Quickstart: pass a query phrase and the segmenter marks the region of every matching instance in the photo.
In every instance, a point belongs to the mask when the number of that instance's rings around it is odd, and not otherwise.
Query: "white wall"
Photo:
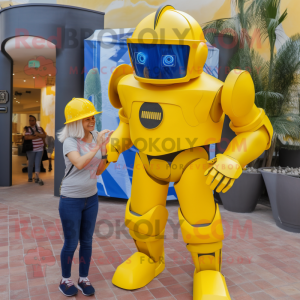
[[[42,128],[46,131],[47,135],[55,137],[55,86],[51,87],[47,86],[49,87],[42,88],[41,91],[41,106],[40,123]]]

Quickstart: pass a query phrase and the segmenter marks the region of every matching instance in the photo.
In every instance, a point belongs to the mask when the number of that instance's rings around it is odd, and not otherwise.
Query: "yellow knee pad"
[[[224,240],[224,234],[222,224],[221,216],[219,207],[216,203],[216,212],[212,223],[207,226],[201,225],[191,225],[184,217],[182,213],[180,207],[178,211],[180,225],[183,237],[184,242],[188,244],[204,244],[215,243]]]
[[[164,206],[160,205],[156,206],[143,215],[139,215],[135,213],[130,210],[130,204],[131,202],[129,198],[126,208],[125,215],[125,225],[129,228],[129,232],[136,244],[138,251],[146,254],[150,257],[156,262],[160,261],[162,259],[163,255],[164,235],[165,227],[168,217],[168,211]]]
[[[131,208],[131,199],[129,199],[127,203],[125,214],[125,223],[128,228],[138,234],[149,236],[153,237],[158,235],[164,230],[168,217],[168,212],[166,208],[162,205],[158,205],[153,208],[144,214],[143,215],[139,215],[131,211],[130,206]]]

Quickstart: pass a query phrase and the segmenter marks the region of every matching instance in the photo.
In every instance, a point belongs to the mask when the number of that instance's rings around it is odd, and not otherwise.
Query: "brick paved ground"
[[[45,186],[39,187],[32,182],[7,188],[0,188],[0,300],[13,299],[50,300],[66,298],[57,290],[60,277],[60,251],[63,244],[62,233],[58,212],[58,198],[52,196],[53,184],[52,179],[45,179]],[[286,232],[276,227],[269,208],[259,205],[253,214],[237,214],[226,211],[221,207],[226,235],[226,240],[224,244],[223,269],[232,299],[244,300],[253,299],[259,300],[278,299],[300,299],[300,235]],[[144,288],[133,292],[125,291],[112,286],[111,281],[115,268],[136,250],[132,240],[116,229],[123,221],[126,201],[99,199],[100,203],[98,221],[106,219],[107,224],[96,228],[93,245],[93,259],[89,277],[96,289],[96,295],[89,299],[148,300],[146,299],[192,299],[192,274],[194,269],[177,225],[174,230],[170,224],[178,224],[177,214],[178,202],[168,203],[169,221],[166,230],[167,239],[165,243],[166,261],[166,270]],[[78,281],[78,250],[72,273],[73,280]],[[85,299],[80,292],[75,298]],[[101,238],[105,234],[109,236],[106,240]],[[115,232],[111,237],[109,231]]]

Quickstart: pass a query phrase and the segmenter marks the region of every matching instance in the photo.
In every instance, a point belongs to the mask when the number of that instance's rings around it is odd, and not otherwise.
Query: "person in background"
[[[45,139],[45,140],[47,147],[47,151],[49,163],[49,167],[48,171],[50,172],[52,169],[52,156],[54,149],[54,140],[53,136],[49,136],[47,135]]]
[[[57,135],[58,139],[63,145],[63,153],[66,167],[64,176],[61,186],[61,193],[59,205],[59,212],[64,234],[64,244],[61,253],[61,258],[62,278],[59,284],[59,290],[66,296],[73,296],[77,294],[79,288],[86,297],[94,294],[95,290],[88,278],[89,269],[92,255],[92,242],[98,210],[97,175],[102,174],[108,164],[106,158],[107,151],[106,146],[113,131],[105,130],[99,132],[95,131],[95,115],[101,113],[97,111],[92,103],[88,100],[81,98],[73,98],[66,106],[65,111],[66,125]],[[78,290],[75,286],[71,278],[71,270],[74,253],[78,245],[80,241],[79,258],[79,269]]]
[[[28,182],[32,182],[33,180],[32,179],[33,167],[35,167],[35,183],[37,183],[43,186],[43,182],[39,177],[41,161],[44,149],[44,144],[43,140],[46,136],[46,135],[43,129],[37,125],[36,119],[33,115],[29,115],[29,122],[30,126],[25,127],[25,129],[23,133],[25,141],[26,140],[32,140],[33,147],[33,151],[27,151],[26,154],[28,158]]]

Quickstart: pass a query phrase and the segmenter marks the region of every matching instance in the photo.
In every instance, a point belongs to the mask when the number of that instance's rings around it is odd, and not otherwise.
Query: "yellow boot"
[[[128,228],[130,234],[134,240],[138,251],[118,267],[113,277],[112,282],[114,285],[127,290],[134,290],[145,286],[164,270],[165,266],[164,255],[164,231],[168,216],[168,211],[164,206],[160,205],[153,208],[143,215],[138,215],[130,210],[131,204],[131,200],[129,199],[127,204],[125,216],[125,223]]]

